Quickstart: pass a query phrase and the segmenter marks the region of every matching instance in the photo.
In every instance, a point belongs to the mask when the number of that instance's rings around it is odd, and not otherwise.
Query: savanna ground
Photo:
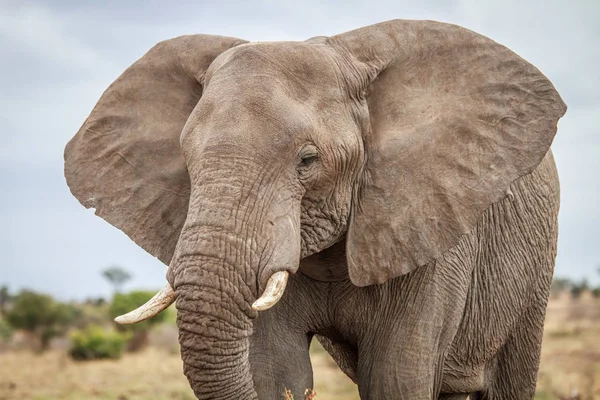
[[[73,362],[64,351],[55,349],[40,355],[25,351],[12,351],[0,353],[0,400],[101,399],[130,400],[195,399],[181,371],[182,367],[175,342],[176,334],[173,327],[168,325],[157,328],[152,334],[149,348],[139,353],[126,354],[120,360]],[[563,299],[552,299],[549,305],[544,336],[543,351],[536,399],[584,400],[600,398],[600,301],[585,297],[579,300]],[[358,399],[356,387],[339,369],[319,345],[315,343],[311,349],[315,379],[316,399],[347,400]]]

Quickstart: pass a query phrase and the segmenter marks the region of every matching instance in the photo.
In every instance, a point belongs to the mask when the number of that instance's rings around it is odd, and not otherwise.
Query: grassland
[[[600,302],[587,296],[577,301],[565,299],[559,300],[552,300],[549,304],[547,313],[542,350],[542,356],[538,378],[538,386],[536,399],[545,400],[555,399],[566,400],[585,400],[600,399]]]
[[[165,327],[153,334],[152,346],[140,353],[129,354],[115,361],[74,362],[67,357],[64,351],[54,350],[38,356],[27,351],[0,353],[0,400],[52,400],[56,399],[75,400],[85,399],[96,400],[158,400],[169,399],[192,400],[194,397],[182,373],[182,365],[173,342],[173,332]],[[548,310],[539,378],[537,399],[583,400],[600,399],[600,301],[589,299],[574,300],[551,300]],[[358,400],[356,387],[338,368],[325,352],[318,346],[314,346],[312,353],[315,379],[316,399],[339,400]]]

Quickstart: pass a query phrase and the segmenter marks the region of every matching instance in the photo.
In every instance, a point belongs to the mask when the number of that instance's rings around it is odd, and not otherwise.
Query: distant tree
[[[125,294],[116,293],[109,308],[109,314],[112,319],[131,311],[145,303],[155,295],[156,291],[135,291]],[[117,329],[122,332],[128,332],[132,333],[127,350],[132,351],[140,350],[146,346],[148,339],[148,333],[151,327],[164,321],[167,314],[164,312],[145,321],[131,325],[118,325]]]
[[[6,316],[5,315],[7,306],[11,299],[11,296],[8,287],[4,284],[0,289],[0,317]]]
[[[600,286],[597,286],[591,290],[591,292],[594,298],[600,298]],[[597,268],[597,272],[600,276],[600,266],[598,266]]]
[[[573,284],[568,278],[555,277],[552,281],[551,288],[551,293],[555,295],[556,295],[565,291],[570,290]]]
[[[588,281],[584,277],[579,283],[575,283],[571,286],[570,290],[571,292],[571,296],[575,299],[581,298],[581,294],[589,290],[589,285]]]
[[[83,302],[87,305],[94,307],[100,307],[106,304],[106,300],[102,297],[91,297],[89,298],[88,298]]]
[[[11,308],[6,315],[7,322],[15,329],[22,329],[32,334],[39,339],[42,351],[47,349],[51,339],[64,333],[70,324],[79,317],[80,312],[76,307],[55,301],[51,296],[24,290],[14,297],[14,302]]]
[[[119,293],[124,283],[131,279],[132,276],[124,269],[118,266],[114,266],[106,269],[101,273],[109,282],[113,286],[115,294]]]

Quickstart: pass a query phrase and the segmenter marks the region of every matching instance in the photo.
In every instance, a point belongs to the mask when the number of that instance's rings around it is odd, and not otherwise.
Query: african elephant
[[[184,36],[159,43],[130,67],[108,88],[65,151],[65,177],[74,196],[167,265],[167,286],[151,302],[117,320],[127,324],[155,315],[175,300],[184,371],[198,399],[278,399],[286,386],[298,396],[313,383],[308,347],[315,334],[343,369],[358,385],[361,399],[431,399],[444,398],[533,399],[544,317],[556,252],[559,184],[550,146],[566,107],[550,81],[535,67],[496,42],[458,26],[430,21],[392,20],[331,37],[316,37],[303,42],[248,42],[234,38],[205,35]]]

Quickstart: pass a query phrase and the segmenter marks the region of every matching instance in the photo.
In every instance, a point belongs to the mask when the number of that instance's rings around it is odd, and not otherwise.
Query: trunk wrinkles
[[[277,253],[270,239],[272,232],[264,230],[270,208],[270,186],[261,183],[265,176],[257,175],[252,179],[247,176],[248,163],[236,159],[227,169],[220,160],[213,163],[204,163],[201,168],[190,170],[192,189],[188,214],[169,273],[169,278],[177,295],[179,338],[185,374],[198,399],[257,399],[249,364],[249,338],[252,333],[252,319],[258,315],[250,306],[261,293],[259,272],[280,258],[272,256]]]
[[[188,220],[180,238],[175,261],[170,272],[173,286],[178,296],[176,304],[178,311],[177,323],[179,328],[179,339],[185,374],[198,399],[256,399],[249,361],[249,337],[252,333],[252,320],[258,314],[250,307],[258,294],[256,270],[261,261],[261,254],[257,250],[256,235],[252,235],[252,228],[245,217],[244,230],[231,219],[224,219],[222,223],[217,223],[218,218],[230,213],[225,204],[213,205],[203,204],[198,211],[191,211],[192,219]]]
[[[176,305],[178,310],[177,320],[182,359],[184,363],[184,372],[198,399],[256,399],[248,358],[249,348],[249,337],[252,333],[252,320],[257,314],[251,308],[252,290],[245,284],[240,270],[218,259],[198,255],[193,258],[186,256],[175,273],[175,286],[178,296]]]

